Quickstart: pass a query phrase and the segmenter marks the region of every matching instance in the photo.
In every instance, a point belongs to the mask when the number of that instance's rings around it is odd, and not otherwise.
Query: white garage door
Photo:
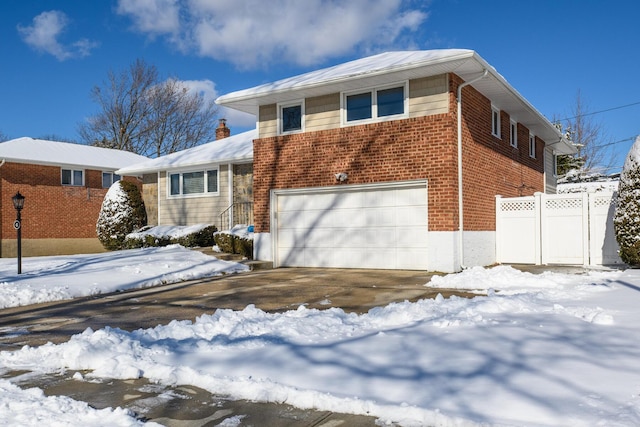
[[[343,186],[319,189],[289,190],[275,191],[272,205],[275,237],[275,261],[278,266],[303,267],[362,268],[427,270],[427,182],[412,183],[368,186]]]

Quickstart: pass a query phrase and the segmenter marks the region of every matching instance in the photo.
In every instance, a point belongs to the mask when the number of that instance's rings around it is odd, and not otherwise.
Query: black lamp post
[[[17,231],[17,250],[18,270],[18,274],[21,274],[21,210],[23,209],[25,197],[18,191],[15,196],[12,197],[13,205],[17,212],[17,218],[14,223],[14,227]]]

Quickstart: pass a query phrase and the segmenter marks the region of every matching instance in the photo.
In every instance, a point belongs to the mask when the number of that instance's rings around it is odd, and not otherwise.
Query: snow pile
[[[195,224],[197,225],[185,226],[178,226],[170,225],[156,226],[127,234],[126,239],[144,239],[147,235],[159,239],[177,239],[197,233],[212,225],[210,224]]]
[[[44,425],[51,426],[66,426],[125,427],[142,426],[151,427],[160,425],[152,422],[146,423],[135,419],[129,411],[121,408],[112,409],[108,408],[100,410],[93,409],[86,403],[77,401],[64,396],[54,396],[46,397],[40,389],[34,388],[22,390],[8,381],[0,378],[0,424],[8,426],[39,427]]]
[[[254,238],[253,226],[242,224],[238,224],[240,225],[235,225],[232,229],[216,232],[222,234],[228,234],[245,239],[251,240],[255,239]]]
[[[0,308],[61,300],[129,289],[140,288],[237,272],[247,271],[249,267],[233,262],[223,261],[177,245],[158,248],[147,248],[87,255],[23,258],[22,263],[23,274],[16,275],[16,259],[0,259]]]
[[[470,299],[452,297],[392,304],[358,315],[334,308],[326,310],[299,309],[282,313],[266,313],[251,305],[241,311],[221,310],[200,316],[196,321],[174,321],[154,328],[129,332],[111,328],[88,330],[71,338],[67,343],[0,353],[0,368],[55,373],[65,369],[92,371],[87,377],[124,378],[145,378],[168,385],[189,384],[220,394],[248,400],[287,403],[298,407],[377,416],[381,423],[396,422],[404,426],[465,426],[488,425],[547,426],[640,425],[640,368],[637,361],[640,356],[640,312],[640,272],[635,270],[574,275],[548,273],[538,276],[503,267],[491,269],[474,268],[459,274],[438,278],[428,285],[475,289],[487,294]]]
[[[560,194],[576,193],[591,192],[614,192],[618,190],[619,181],[616,178],[615,180],[588,182],[582,182],[559,184],[557,186],[557,193]]]

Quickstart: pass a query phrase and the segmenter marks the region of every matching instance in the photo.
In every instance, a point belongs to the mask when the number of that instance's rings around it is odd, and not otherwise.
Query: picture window
[[[174,173],[170,173],[168,181],[168,186],[169,196],[195,196],[207,194],[214,194],[218,193],[219,183],[219,174],[217,169],[211,170]]]
[[[407,91],[406,84],[402,84],[404,85],[373,89],[365,92],[344,94],[343,101],[344,114],[343,121],[348,124],[379,119],[391,119],[406,114],[406,99]]]
[[[102,175],[102,187],[105,188],[110,188],[112,184],[120,180],[121,178],[120,176],[111,172],[103,172]]]
[[[61,178],[62,185],[77,186],[84,186],[84,171],[82,170],[62,169]]]

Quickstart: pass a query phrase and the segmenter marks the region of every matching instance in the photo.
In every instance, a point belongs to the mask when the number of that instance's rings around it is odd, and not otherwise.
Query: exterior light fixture
[[[335,176],[336,180],[340,182],[343,182],[347,180],[348,178],[348,177],[347,173],[343,172],[339,173],[336,173]]]
[[[13,205],[17,212],[17,217],[13,224],[15,229],[17,230],[17,254],[18,270],[18,274],[21,274],[21,211],[24,206],[25,197],[18,192],[12,197]]]

